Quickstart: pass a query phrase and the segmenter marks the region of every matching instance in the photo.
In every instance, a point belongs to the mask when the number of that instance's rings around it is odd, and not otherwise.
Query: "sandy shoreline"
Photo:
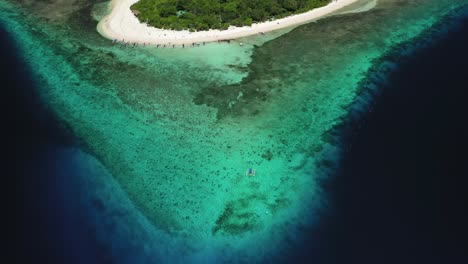
[[[249,36],[302,24],[308,22],[321,18],[332,12],[359,1],[360,0],[342,0],[334,1],[326,6],[314,9],[308,12],[272,21],[264,22],[243,27],[231,27],[227,30],[213,30],[197,32],[166,30],[150,27],[138,20],[130,10],[130,6],[139,0],[112,0],[111,5],[112,12],[103,18],[98,24],[97,29],[100,34],[109,39],[115,39],[122,41],[133,43],[160,44],[173,44],[177,45],[226,40]]]

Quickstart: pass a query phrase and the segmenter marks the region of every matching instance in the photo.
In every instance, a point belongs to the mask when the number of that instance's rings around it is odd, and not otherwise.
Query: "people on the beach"
[[[213,31],[197,30],[194,32],[176,32],[165,27],[155,29],[142,26],[143,19],[140,23],[136,19],[126,20],[126,13],[132,9],[127,7],[123,8],[114,7],[112,14],[116,13],[117,15],[106,17],[104,23],[99,23],[99,32],[113,41],[112,44],[125,44],[126,40],[120,37],[127,37],[131,44],[136,41],[146,48],[146,40],[153,45],[154,41],[165,42],[168,46],[173,45],[168,41],[178,42],[184,42],[188,45],[192,44],[193,47],[202,45],[206,45],[207,42],[214,41],[221,43],[225,42],[230,43],[230,40],[243,36],[253,35],[257,34],[264,35],[268,32],[280,28],[282,24],[289,25],[293,25],[307,21],[315,17],[321,17],[335,10],[348,3],[355,2],[359,0],[333,0],[329,2],[340,4],[333,4],[323,8],[317,8],[315,14],[300,16],[292,15],[276,21],[274,17],[266,21],[254,22],[260,24],[266,24],[259,27],[251,27],[247,29],[241,29],[229,27],[220,31]],[[195,40],[200,43],[190,42]],[[133,24],[137,21],[139,24]],[[182,43],[178,43],[177,45],[182,45]],[[228,31],[232,30],[232,34]],[[139,36],[135,36],[137,32]],[[279,1],[282,3],[285,1]]]

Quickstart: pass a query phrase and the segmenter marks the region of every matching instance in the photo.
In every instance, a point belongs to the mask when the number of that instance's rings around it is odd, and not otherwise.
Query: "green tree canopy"
[[[250,25],[257,22],[262,22],[272,18],[281,18],[292,14],[301,13],[327,4],[332,0],[141,0],[131,6],[132,10],[138,11],[138,17],[141,21],[146,22],[150,25],[159,28],[179,30],[186,29],[193,31],[197,30],[220,29],[227,29],[230,25],[239,26],[243,26]]]

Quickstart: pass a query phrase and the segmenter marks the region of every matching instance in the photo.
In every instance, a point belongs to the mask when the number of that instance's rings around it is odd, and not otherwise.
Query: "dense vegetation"
[[[130,7],[141,21],[145,22],[154,27],[159,28],[179,30],[188,29],[192,31],[196,31],[212,29],[227,29],[230,25],[239,26],[250,26],[252,23],[265,21],[269,19],[285,17],[292,14],[305,12],[312,9],[328,4],[331,0],[141,0]]]

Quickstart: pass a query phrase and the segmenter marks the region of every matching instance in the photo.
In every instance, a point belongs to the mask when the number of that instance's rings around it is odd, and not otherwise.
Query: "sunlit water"
[[[70,156],[83,171],[76,176],[77,188],[83,188],[80,200],[99,243],[106,246],[114,261],[124,263],[152,261],[171,263],[269,260],[301,243],[301,229],[313,225],[326,201],[326,194],[322,193],[317,179],[327,176],[339,154],[340,147],[329,133],[347,114],[370,70],[377,66],[379,59],[400,45],[414,40],[451,12],[467,4],[465,0],[428,0],[398,1],[382,0],[369,12],[336,16],[299,27],[294,30],[243,39],[244,47],[235,42],[181,49],[146,47],[133,48],[112,44],[95,31],[96,22],[107,10],[107,4],[83,1],[34,2],[26,1],[0,2],[0,20],[14,36],[39,85],[42,99],[73,132],[83,145],[81,149],[64,150],[63,156]],[[245,175],[248,168],[256,169],[256,175],[252,177]],[[25,15],[34,8],[36,15]]]

